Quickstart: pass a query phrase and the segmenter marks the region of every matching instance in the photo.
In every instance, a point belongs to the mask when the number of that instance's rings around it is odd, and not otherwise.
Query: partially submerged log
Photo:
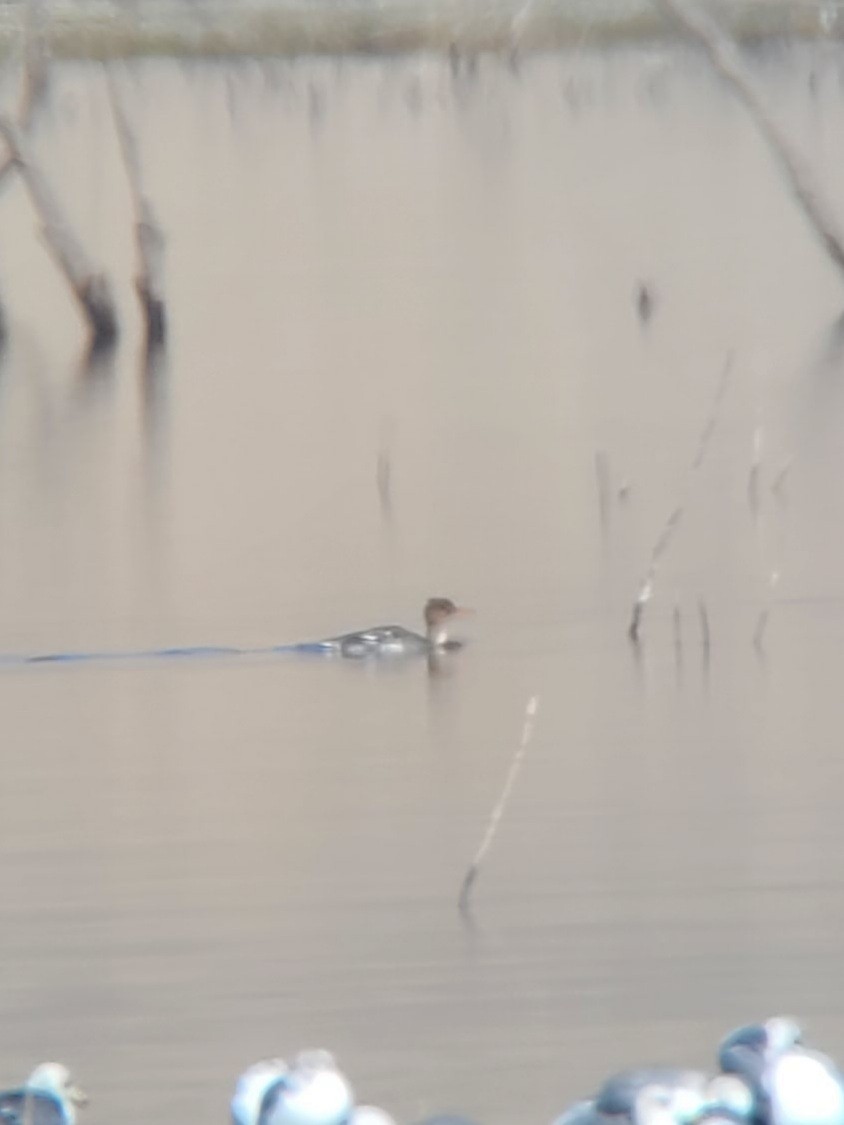
[[[144,190],[137,141],[121,102],[111,68],[106,67],[106,79],[112,113],[129,185],[135,217],[135,230],[138,265],[134,283],[144,317],[148,344],[155,345],[162,343],[166,335],[166,309],[163,292],[164,238],[149,199]]]
[[[42,233],[49,250],[67,281],[89,325],[91,333],[91,346],[94,350],[113,343],[117,336],[118,329],[114,301],[108,279],[89,258],[84,248],[70,227],[46,178],[33,159],[22,131],[9,118],[0,118],[0,133],[6,141],[26,186],[34,208],[42,224]]]
[[[743,101],[756,125],[781,167],[800,207],[817,234],[834,264],[844,275],[844,234],[831,208],[811,174],[785,133],[768,112],[761,96],[745,72],[740,53],[734,41],[710,18],[687,0],[657,0],[658,5],[681,24],[685,31],[704,47],[713,65]]]

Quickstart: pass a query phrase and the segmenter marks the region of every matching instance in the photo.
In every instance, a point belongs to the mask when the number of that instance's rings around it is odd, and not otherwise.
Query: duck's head
[[[739,1027],[728,1034],[719,1045],[718,1060],[722,1070],[727,1073],[739,1075],[748,1082],[757,1094],[765,1068],[778,1058],[802,1044],[802,1032],[796,1021],[787,1017],[772,1017],[762,1022]]]
[[[767,1019],[763,1025],[766,1033],[766,1054],[769,1059],[776,1058],[802,1044],[804,1040],[802,1030],[795,1020],[789,1017],[778,1016]]]
[[[449,627],[455,619],[471,615],[473,611],[455,604],[451,599],[442,597],[432,597],[426,602],[423,613],[428,638],[432,644],[439,646],[446,646],[449,642]]]
[[[29,1089],[53,1093],[72,1107],[79,1108],[86,1105],[89,1099],[86,1093],[75,1084],[70,1071],[65,1065],[55,1062],[47,1062],[39,1065],[33,1070],[28,1079],[26,1085]]]

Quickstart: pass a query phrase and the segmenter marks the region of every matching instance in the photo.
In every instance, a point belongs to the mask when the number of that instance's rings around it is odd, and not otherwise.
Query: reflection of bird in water
[[[754,1095],[754,1119],[764,1125],[844,1125],[844,1077],[830,1058],[803,1047],[801,1030],[793,1020],[776,1017],[760,1023],[741,1027],[730,1033],[719,1046],[719,1062],[723,1070],[741,1076],[749,1085]]]
[[[298,646],[302,650],[338,654],[344,657],[359,658],[372,656],[387,657],[419,655],[433,655],[461,648],[464,643],[450,635],[450,628],[454,621],[473,612],[458,606],[448,598],[432,597],[426,603],[423,613],[426,630],[424,636],[397,625],[378,626],[328,639]]]
[[[74,1083],[68,1068],[59,1063],[49,1062],[38,1065],[22,1087],[0,1092],[0,1121],[5,1125],[76,1125],[76,1110],[87,1103],[87,1096]]]
[[[280,1059],[265,1060],[248,1068],[239,1078],[231,1104],[232,1125],[395,1125],[394,1120],[381,1110],[370,1106],[355,1106],[352,1088],[327,1050],[301,1052],[290,1066]]]

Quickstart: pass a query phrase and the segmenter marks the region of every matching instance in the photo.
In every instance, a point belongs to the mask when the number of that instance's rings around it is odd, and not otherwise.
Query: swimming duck
[[[310,644],[298,646],[303,649],[338,654],[344,657],[357,658],[372,656],[405,656],[450,651],[462,647],[462,642],[452,637],[449,631],[451,625],[456,619],[469,615],[472,611],[457,605],[449,598],[432,597],[424,604],[423,615],[426,630],[424,635],[418,634],[399,625],[384,625],[349,633]]]

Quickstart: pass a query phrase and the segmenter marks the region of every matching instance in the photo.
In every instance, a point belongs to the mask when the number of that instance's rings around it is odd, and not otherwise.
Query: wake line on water
[[[39,665],[134,662],[203,659],[229,659],[290,654],[328,655],[332,650],[325,642],[305,642],[301,643],[254,647],[218,646],[199,645],[140,650],[66,651],[34,654],[18,653],[0,653],[0,669],[18,668]]]

